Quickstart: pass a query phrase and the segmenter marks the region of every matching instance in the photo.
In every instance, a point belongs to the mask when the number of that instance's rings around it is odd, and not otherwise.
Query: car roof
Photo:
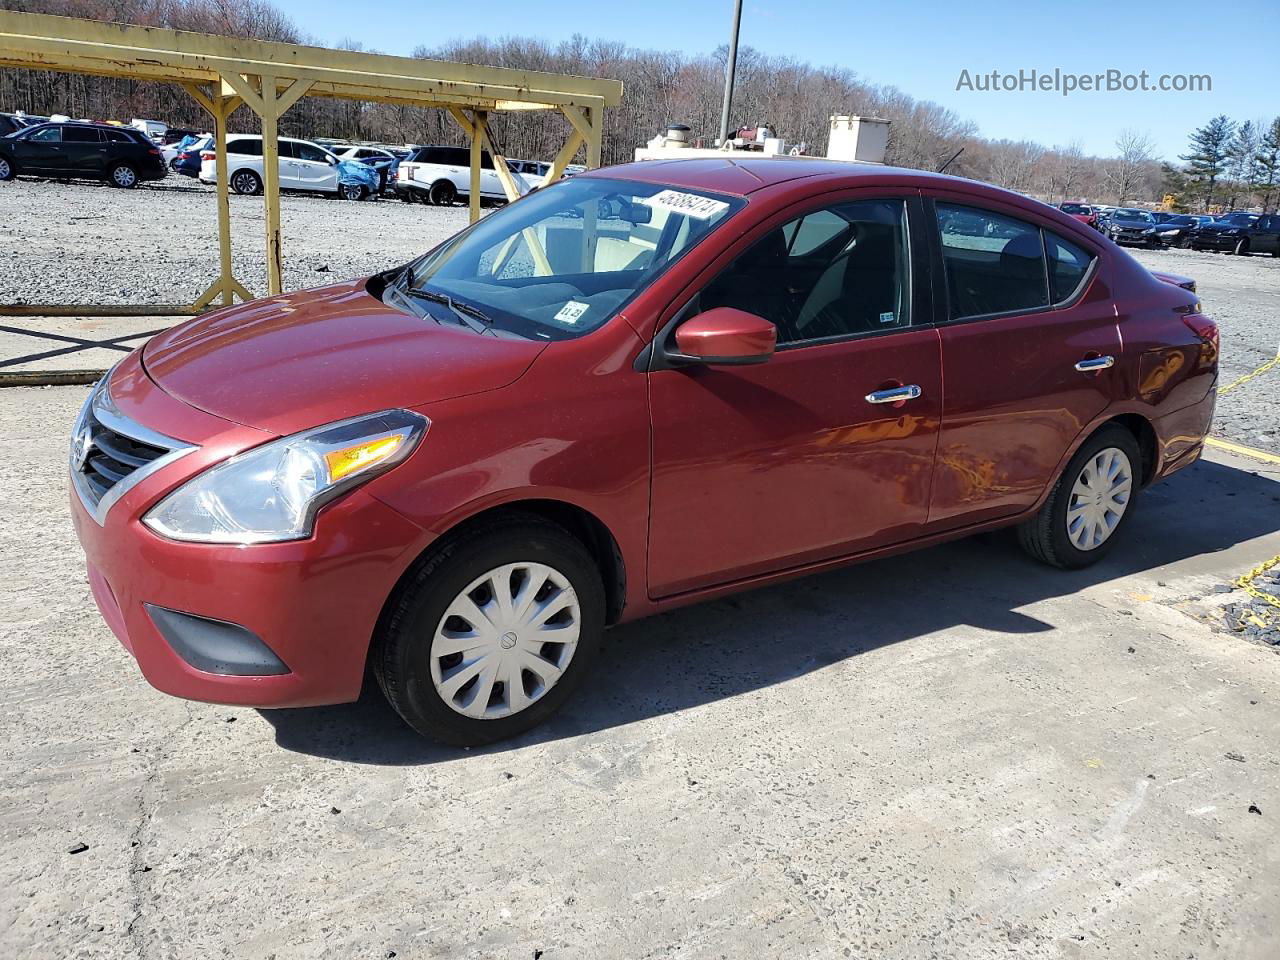
[[[1005,197],[1016,197],[1025,201],[1027,197],[976,181],[923,171],[889,166],[806,157],[751,157],[727,156],[653,160],[618,165],[587,172],[584,176],[636,180],[745,196],[766,188],[802,179],[825,179],[844,185],[896,185],[961,187],[967,191],[994,192]]]

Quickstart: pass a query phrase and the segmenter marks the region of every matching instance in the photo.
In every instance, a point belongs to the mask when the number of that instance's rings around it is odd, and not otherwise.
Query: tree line
[[[731,126],[769,124],[786,140],[818,156],[825,153],[830,115],[855,114],[892,120],[886,161],[903,167],[937,170],[991,182],[1053,202],[1069,199],[1118,202],[1154,201],[1171,188],[1172,169],[1157,162],[1150,139],[1138,131],[1122,131],[1113,157],[1087,155],[1078,142],[1055,146],[979,137],[976,125],[939,104],[914,98],[894,86],[872,83],[843,66],[819,66],[745,47],[739,51]],[[632,48],[623,43],[576,37],[557,43],[522,37],[480,38],[415,49],[417,57],[620,79],[625,83],[622,106],[605,111],[604,163],[628,162],[637,148],[673,122],[688,124],[694,137],[710,145],[718,133],[727,49],[697,55]],[[124,79],[6,69],[0,71],[0,109],[101,119],[157,118],[178,127],[207,128],[208,117],[179,87]],[[305,44],[310,38],[267,0],[0,0],[3,8]],[[462,144],[465,137],[443,110],[303,97],[281,120],[282,135],[387,142]],[[524,159],[550,159],[570,132],[564,117],[550,112],[498,113],[490,119],[495,144],[507,155]],[[233,131],[257,132],[257,118],[244,107],[231,118]],[[1213,175],[1212,191],[1220,199],[1225,176],[1233,185],[1242,179],[1223,172]],[[360,51],[360,43],[345,41],[339,47]]]
[[[1257,206],[1265,213],[1275,211],[1280,200],[1280,116],[1268,121],[1234,121],[1224,115],[1218,115],[1191,133],[1188,153],[1180,156],[1181,165],[1166,164],[1165,169],[1165,188],[1187,209],[1209,210],[1246,208]]]

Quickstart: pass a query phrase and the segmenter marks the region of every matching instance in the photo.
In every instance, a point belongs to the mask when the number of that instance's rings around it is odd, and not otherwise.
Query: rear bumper
[[[1217,379],[1204,398],[1198,402],[1154,420],[1153,425],[1157,438],[1158,448],[1158,464],[1152,478],[1153,482],[1165,478],[1197,461],[1203,452],[1205,440],[1210,431],[1216,404]]]
[[[389,184],[396,197],[415,200],[426,199],[429,193],[430,185],[411,181],[395,179]]]
[[[1193,235],[1190,240],[1191,247],[1205,249],[1233,249],[1238,241],[1244,237],[1238,236],[1210,235]]]

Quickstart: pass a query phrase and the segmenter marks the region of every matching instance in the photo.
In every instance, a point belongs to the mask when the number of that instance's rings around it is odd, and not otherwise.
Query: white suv
[[[439,205],[450,205],[461,199],[470,199],[470,153],[466,147],[427,146],[417,148],[408,159],[400,163],[393,186],[395,195],[406,202],[421,202]],[[481,156],[480,194],[482,199],[506,201],[507,196],[498,177],[490,154],[484,151]],[[533,178],[513,170],[513,177],[522,195],[537,185]]]
[[[308,141],[279,137],[278,142],[279,159],[278,164],[280,187],[284,189],[335,194],[339,193],[338,158],[326,149]],[[229,181],[232,190],[239,194],[260,194],[263,188],[262,136],[258,135],[229,135],[227,144]],[[217,178],[216,153],[207,150],[201,153],[200,182],[215,183]]]

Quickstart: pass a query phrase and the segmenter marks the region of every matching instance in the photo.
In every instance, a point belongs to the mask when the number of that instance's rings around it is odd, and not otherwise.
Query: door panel
[[[659,597],[899,542],[918,536],[925,523],[941,402],[941,368],[938,335],[932,328],[782,351],[760,366],[667,370],[651,374],[654,465],[649,568],[651,595]],[[923,395],[898,407],[868,403],[870,392],[898,383],[920,385]]]
[[[106,146],[99,131],[95,129],[69,126],[63,129],[63,153],[66,159],[66,169],[69,173],[84,175],[102,175],[106,162]]]
[[[35,132],[21,141],[16,153],[19,166],[29,170],[50,173],[66,172],[66,159],[61,141],[61,130],[57,127],[46,127]]]
[[[1085,426],[1106,409],[1113,397],[1115,368],[1083,373],[1075,368],[1080,360],[1110,356],[1119,360],[1122,346],[1103,262],[1097,262],[1084,281],[1088,287],[1062,308],[950,322],[939,327],[945,395],[929,518],[931,532],[1021,513],[1034,504],[1054,476],[1060,461]],[[1030,282],[1020,260],[1008,268],[1013,276],[999,296]],[[981,300],[976,279],[968,292],[951,290],[951,302]],[[1061,299],[1062,276],[1054,276],[1054,301]],[[1033,224],[1025,212],[1010,210],[1007,214]],[[947,297],[942,290],[935,299],[946,309]],[[941,265],[935,276],[947,276]]]

